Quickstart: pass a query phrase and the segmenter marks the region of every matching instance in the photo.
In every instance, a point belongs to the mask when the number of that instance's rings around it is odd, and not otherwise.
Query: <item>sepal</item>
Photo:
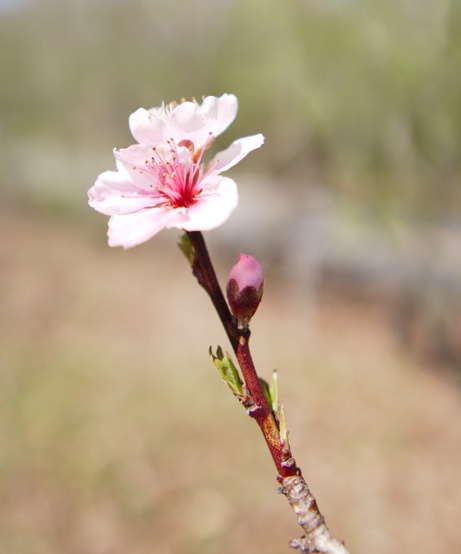
[[[180,238],[178,245],[180,249],[191,266],[193,266],[195,259],[195,252],[193,247],[187,234],[185,232]]]

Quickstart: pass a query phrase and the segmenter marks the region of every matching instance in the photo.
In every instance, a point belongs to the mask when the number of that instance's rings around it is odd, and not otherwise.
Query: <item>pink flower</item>
[[[237,107],[235,95],[224,95],[220,98],[211,97],[205,98],[202,105],[188,101],[176,107],[171,106],[135,112],[130,119],[130,125],[135,138],[145,142],[120,150],[114,150],[118,171],[106,171],[99,176],[88,194],[90,206],[102,213],[110,216],[108,236],[110,246],[133,247],[146,241],[164,228],[176,227],[188,231],[209,230],[222,224],[237,205],[238,198],[236,185],[234,181],[220,174],[235,165],[249,153],[263,144],[264,139],[261,134],[238,139],[225,150],[214,157],[205,169],[202,163],[204,153],[215,136],[225,130],[235,117]]]

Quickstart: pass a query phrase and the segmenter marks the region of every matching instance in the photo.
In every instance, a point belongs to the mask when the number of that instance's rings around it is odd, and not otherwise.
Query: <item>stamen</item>
[[[145,160],[145,168],[139,168],[140,172],[153,179],[149,184],[149,194],[152,198],[154,207],[186,208],[194,204],[195,200],[201,189],[197,186],[201,179],[202,171],[200,164],[204,151],[199,151],[196,161],[193,142],[186,139],[177,145],[173,138],[166,141],[168,145],[168,155],[163,148],[152,147],[153,154],[150,160]],[[180,161],[180,153],[177,147],[187,148],[192,155],[192,162],[187,171]]]

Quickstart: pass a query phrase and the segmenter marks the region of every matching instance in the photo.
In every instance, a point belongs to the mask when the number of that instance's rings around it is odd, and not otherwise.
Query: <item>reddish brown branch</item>
[[[298,522],[305,532],[304,536],[291,542],[290,546],[308,554],[349,554],[344,546],[331,535],[319,510],[317,504],[291,454],[282,444],[279,427],[265,396],[251,356],[249,345],[250,329],[239,329],[230,311],[219,284],[201,232],[186,232],[194,252],[192,270],[199,283],[207,292],[225,329],[237,358],[252,401],[249,413],[259,425],[278,472],[278,479],[282,485],[280,490],[287,498],[298,518]]]
[[[239,364],[251,395],[256,405],[255,409],[250,411],[250,415],[256,420],[263,434],[270,451],[278,472],[280,478],[286,477],[290,475],[297,475],[301,473],[295,464],[287,464],[286,454],[283,449],[280,438],[280,431],[261,387],[259,379],[251,355],[249,347],[249,331],[241,332],[236,353]],[[292,460],[291,455],[288,459]]]
[[[192,266],[192,270],[199,283],[207,292],[216,310],[230,341],[234,351],[237,351],[239,336],[238,330],[235,324],[231,313],[216,276],[202,233],[196,232],[186,232],[195,254]]]

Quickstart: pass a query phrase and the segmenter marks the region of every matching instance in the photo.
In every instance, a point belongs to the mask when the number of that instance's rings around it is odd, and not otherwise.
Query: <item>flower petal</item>
[[[210,130],[214,137],[216,137],[229,127],[236,117],[238,109],[238,102],[236,96],[232,94],[224,94],[219,98],[210,96],[205,98],[202,105],[202,110],[207,110],[208,114],[208,123],[211,128]]]
[[[179,142],[184,139],[191,140],[194,144],[196,150],[200,149],[210,140],[210,136],[215,137],[222,133],[232,122],[235,118],[238,108],[237,98],[233,95],[229,94],[225,94],[219,98],[211,96],[206,97],[201,105],[194,102],[185,102],[177,106],[171,113],[168,126],[174,139]]]
[[[93,187],[88,191],[89,205],[97,211],[106,215],[111,215],[131,213],[146,207],[152,204],[152,199],[148,197],[139,194],[139,189],[124,173],[112,171],[107,171],[99,175]]]
[[[200,105],[194,101],[183,102],[178,105],[172,104],[147,110],[143,108],[139,109],[130,116],[129,123],[132,134],[138,143],[147,143],[164,142],[169,139],[173,139],[178,143],[184,140],[189,140],[194,143],[195,150],[199,150],[210,140],[210,136],[215,137],[222,133],[232,122],[236,116],[238,108],[237,98],[231,94],[224,94],[220,97],[207,96]]]
[[[217,154],[210,163],[207,171],[214,175],[224,172],[235,165],[245,157],[253,150],[260,147],[264,142],[264,136],[261,134],[251,136],[242,138],[235,141],[225,150]]]
[[[137,111],[130,115],[129,120],[130,129],[133,136],[138,143],[149,143],[162,142],[170,138],[168,135],[165,110],[162,108],[154,108],[147,110],[143,108],[139,108]]]
[[[136,246],[148,240],[168,225],[171,219],[175,217],[174,211],[166,211],[162,209],[152,208],[125,215],[114,215],[110,218],[108,232],[109,246],[114,247],[121,246],[126,249]]]
[[[206,231],[218,227],[227,220],[231,213],[236,207],[238,203],[238,195],[236,183],[231,179],[225,177],[217,176],[208,182],[207,187],[202,193],[197,201],[194,205],[187,209],[186,213],[188,220],[180,226],[175,224],[174,227],[179,227],[187,231]],[[173,226],[169,223],[168,227]]]

